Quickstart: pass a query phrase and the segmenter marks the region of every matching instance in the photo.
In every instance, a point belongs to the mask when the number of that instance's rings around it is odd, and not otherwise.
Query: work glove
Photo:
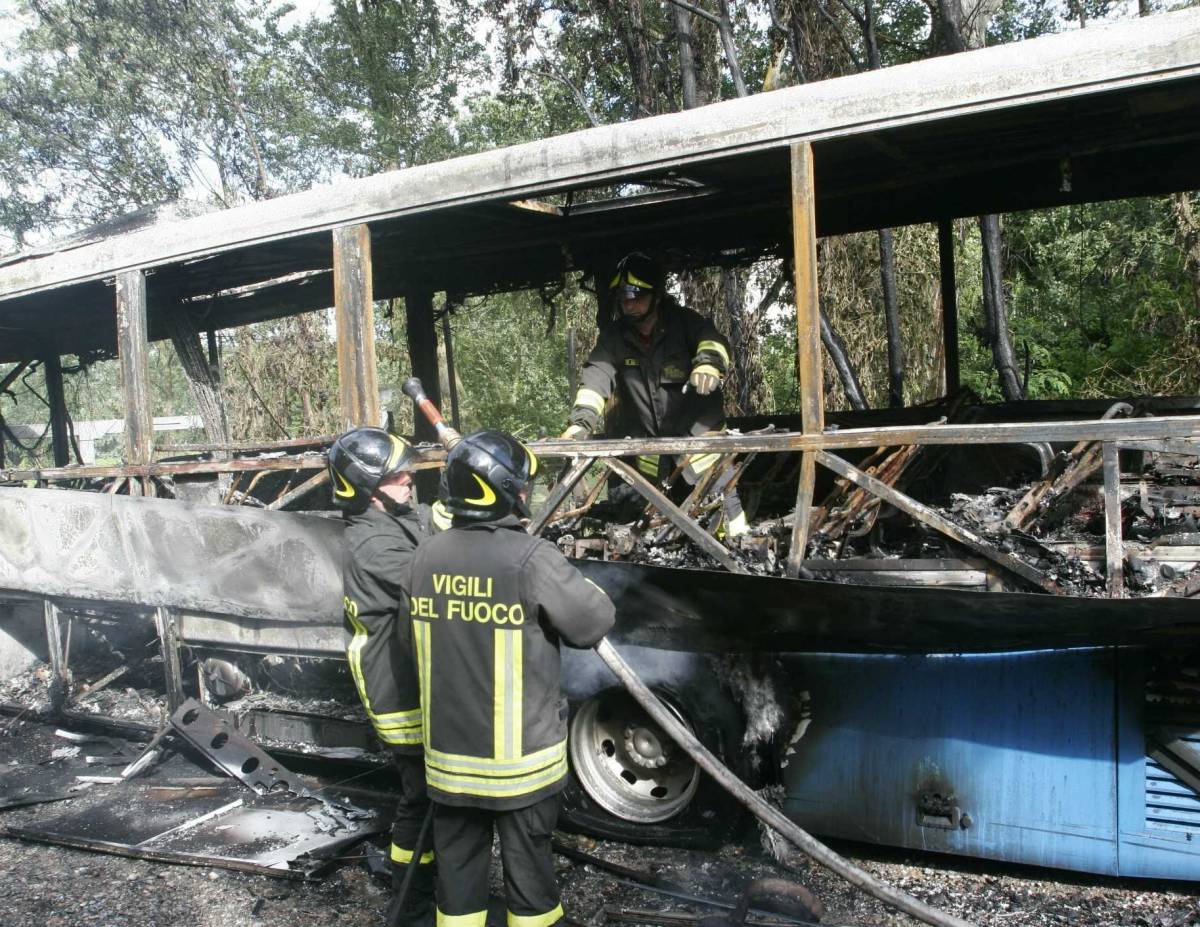
[[[561,440],[585,440],[590,436],[590,432],[585,426],[577,424],[573,424],[568,426],[560,436]]]
[[[706,396],[710,394],[720,386],[721,380],[720,376],[714,367],[707,365],[699,365],[691,371],[688,384],[699,396]]]

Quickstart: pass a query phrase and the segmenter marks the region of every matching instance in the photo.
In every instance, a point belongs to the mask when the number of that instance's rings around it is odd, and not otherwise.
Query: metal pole
[[[954,396],[961,389],[961,378],[958,337],[958,316],[953,231],[953,224],[949,218],[938,221],[938,233],[945,371],[947,396]]]

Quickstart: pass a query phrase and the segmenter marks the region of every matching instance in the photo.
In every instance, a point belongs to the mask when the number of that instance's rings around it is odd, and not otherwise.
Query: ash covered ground
[[[346,850],[341,865],[319,882],[298,882],[215,868],[158,863],[24,841],[6,834],[0,837],[0,869],[4,874],[4,902],[0,909],[0,925],[52,927],[272,927],[382,925],[390,896],[388,888],[367,873],[362,844]],[[1200,889],[1194,884],[1119,880],[842,844],[835,847],[876,877],[978,925],[1120,925],[1124,927],[1200,927]],[[918,922],[893,911],[793,851],[769,854],[752,828],[743,837],[714,851],[634,846],[564,834],[559,838],[575,849],[668,882],[683,892],[734,903],[751,881],[765,877],[783,878],[806,887],[826,908],[821,923],[837,925],[910,925]],[[590,865],[558,856],[558,873],[569,920],[590,927],[631,922],[657,924],[657,914],[713,914],[713,908],[686,903],[632,884]],[[0,811],[0,827],[21,828],[83,808],[106,786],[94,785],[86,794],[60,801]],[[0,720],[0,748],[10,766],[24,751],[16,749],[20,742],[36,744],[41,753],[61,742],[50,728],[9,718]],[[500,890],[499,860],[493,865],[493,885]]]
[[[300,883],[223,870],[171,865],[29,843],[0,836],[0,868],[5,875],[0,925],[39,925],[43,927],[316,927],[382,925],[390,896],[386,887],[372,878],[358,860],[351,860],[320,883]],[[1121,881],[875,851],[865,856],[861,847],[838,847],[874,875],[978,925],[1120,925],[1124,927],[1195,927],[1200,924],[1200,897],[1193,886]],[[583,841],[589,853],[622,865],[663,876],[697,893],[734,901],[744,886],[758,876],[793,879],[808,887],[826,906],[825,924],[906,925],[919,923],[890,910],[819,867],[801,860],[783,869],[752,844],[729,845],[712,853]],[[609,910],[711,913],[614,880],[603,872],[559,858],[559,879],[569,920],[594,927],[613,922]],[[38,808],[5,811],[0,823],[13,827],[37,817]],[[655,924],[652,914],[643,923]]]

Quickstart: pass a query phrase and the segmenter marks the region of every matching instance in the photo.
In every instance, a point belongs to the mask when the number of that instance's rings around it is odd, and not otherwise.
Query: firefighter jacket
[[[408,598],[403,584],[417,543],[432,533],[430,506],[398,506],[393,514],[370,505],[364,512],[345,517],[344,622],[348,637],[347,654],[350,671],[367,716],[381,741],[403,753],[420,753],[422,742],[418,690],[412,669],[411,638],[407,620]]]
[[[560,641],[582,649],[598,642],[614,624],[614,607],[605,593],[581,575],[551,543],[526,534],[515,517],[490,522],[461,523],[421,544],[411,564],[410,611],[424,725],[424,751],[428,791],[434,802],[504,811],[528,806],[562,789],[567,772],[567,706],[560,684]]]
[[[729,345],[710,320],[666,297],[662,298],[655,327],[647,341],[631,326],[618,323],[603,329],[581,372],[581,381],[568,422],[586,427],[591,433],[599,433],[604,422],[606,402],[617,392],[616,414],[606,431],[612,437],[658,437],[699,435],[720,428],[723,420],[723,396],[719,389],[704,397],[684,389],[692,371],[700,367],[723,378],[730,364]],[[651,477],[658,471],[658,457],[638,458],[638,468]]]

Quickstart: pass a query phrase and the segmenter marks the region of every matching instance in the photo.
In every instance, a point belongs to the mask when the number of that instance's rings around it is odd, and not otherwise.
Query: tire
[[[729,841],[747,822],[741,807],[666,736],[621,688],[601,691],[573,706],[570,735],[571,772],[564,794],[559,826],[566,830],[631,843],[710,849]],[[725,747],[741,740],[731,736],[730,719],[687,710],[678,698],[660,690],[659,694],[674,712],[724,762],[731,754]]]

